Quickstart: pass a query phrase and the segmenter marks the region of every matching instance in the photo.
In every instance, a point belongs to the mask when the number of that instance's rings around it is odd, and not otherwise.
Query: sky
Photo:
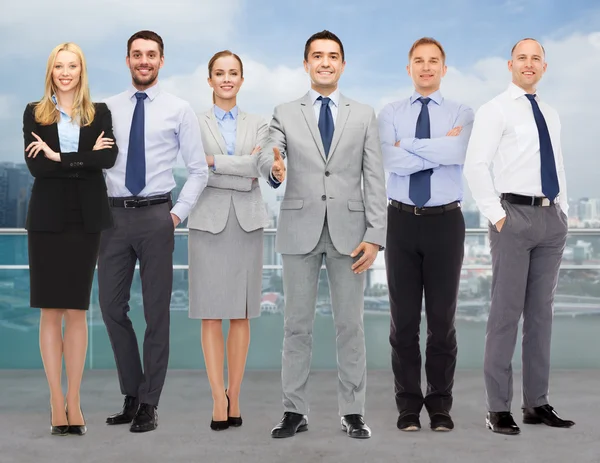
[[[86,56],[93,99],[98,100],[127,89],[131,77],[125,63],[127,39],[137,30],[150,29],[160,34],[165,42],[165,65],[160,72],[161,87],[189,101],[198,113],[211,107],[211,92],[206,81],[208,60],[217,51],[229,49],[240,55],[244,63],[245,82],[238,97],[238,104],[243,110],[270,118],[275,105],[301,97],[310,86],[302,65],[304,43],[315,32],[328,28],[342,39],[346,53],[346,69],[340,81],[340,89],[347,97],[372,105],[377,113],[386,103],[410,96],[413,90],[405,69],[409,47],[418,38],[429,35],[440,41],[446,50],[448,71],[441,88],[444,97],[470,105],[475,109],[507,88],[510,79],[507,63],[513,43],[524,37],[535,37],[545,46],[548,69],[538,88],[539,96],[556,108],[561,116],[563,148],[570,198],[600,197],[600,183],[597,179],[600,168],[600,93],[597,88],[600,74],[600,3],[589,0],[551,2],[544,0],[431,0],[427,2],[394,0],[315,0],[293,1],[247,0],[21,0],[3,3],[0,31],[0,161],[19,162],[23,161],[22,116],[25,105],[42,97],[46,59],[52,48],[61,42],[73,41],[82,47]]]

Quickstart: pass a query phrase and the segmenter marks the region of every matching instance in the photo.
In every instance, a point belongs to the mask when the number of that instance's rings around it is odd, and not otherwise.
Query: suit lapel
[[[335,126],[333,137],[327,161],[331,159],[339,142],[350,113],[350,105],[344,96],[340,94],[338,113],[336,121]]]
[[[47,135],[46,137],[40,133],[36,133],[49,147],[58,152],[60,152],[60,145],[57,122],[48,126],[46,130]]]
[[[218,127],[217,120],[212,109],[205,113],[206,118],[205,121],[210,131],[214,138],[222,153],[223,154],[227,154],[226,146],[223,138]]]
[[[320,133],[315,116],[313,106],[309,94],[307,94],[300,102],[301,106],[301,110],[310,131],[316,144],[320,154],[324,161],[326,160],[325,152]]]
[[[245,154],[241,151],[244,149],[244,144],[247,128],[246,113],[242,112],[243,111],[238,111],[238,115],[236,131],[235,147],[234,151],[234,155],[240,155]]]

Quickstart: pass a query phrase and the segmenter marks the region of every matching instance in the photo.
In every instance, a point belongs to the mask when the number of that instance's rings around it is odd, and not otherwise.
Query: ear
[[[507,63],[508,69],[511,73],[512,72],[513,66],[513,61],[511,60],[510,59]]]
[[[308,73],[309,71],[308,67],[308,63],[305,59],[303,62],[305,72]]]
[[[406,67],[407,75],[410,77],[412,77],[411,72],[410,66],[409,63]]]
[[[160,61],[159,69],[163,67],[164,63],[164,56],[165,55],[161,56]]]
[[[441,76],[444,77],[446,75],[447,71],[447,67],[444,63],[442,70],[442,72]]]

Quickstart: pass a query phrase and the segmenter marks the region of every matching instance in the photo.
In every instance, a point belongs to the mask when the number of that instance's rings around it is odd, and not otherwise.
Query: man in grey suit
[[[290,437],[307,428],[308,401],[306,395],[312,347],[312,334],[320,269],[324,259],[328,274],[335,327],[338,370],[338,405],[343,429],[352,438],[368,438],[372,433],[363,418],[364,412],[366,377],[366,360],[363,322],[365,271],[371,266],[384,243],[386,231],[386,197],[384,173],[376,118],[372,108],[348,99],[339,93],[337,84],[345,66],[343,45],[338,37],[329,31],[322,31],[309,38],[304,50],[304,66],[311,79],[311,90],[301,99],[276,107],[269,131],[269,142],[259,155],[259,170],[272,186],[278,187],[287,174],[282,155],[287,158],[289,174],[284,198],[282,202],[276,239],[276,250],[282,254],[285,307],[282,377],[284,416],[270,434],[276,438]]]

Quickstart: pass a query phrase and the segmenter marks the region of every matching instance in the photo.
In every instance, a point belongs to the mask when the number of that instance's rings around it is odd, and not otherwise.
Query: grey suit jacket
[[[269,131],[269,140],[259,155],[258,163],[260,174],[268,180],[273,162],[273,147],[277,146],[287,160],[286,190],[281,206],[276,239],[276,251],[285,254],[307,254],[318,244],[326,216],[332,242],[340,253],[348,255],[363,241],[385,246],[386,232],[386,197],[384,172],[377,124],[374,111],[371,107],[351,100],[341,95],[335,129],[329,154],[326,158],[311,100],[308,94],[301,99],[276,107]]]
[[[227,223],[231,201],[233,201],[236,216],[242,228],[248,232],[264,227],[266,222],[266,212],[259,185],[257,165],[258,155],[250,155],[255,146],[265,146],[268,134],[268,125],[261,117],[238,111],[235,150],[234,155],[228,156],[224,140],[218,127],[217,121],[212,108],[198,117],[200,125],[203,146],[206,154],[215,155],[215,172],[209,167],[209,177],[207,186],[201,194],[188,219],[188,227],[217,234],[224,229]]]

